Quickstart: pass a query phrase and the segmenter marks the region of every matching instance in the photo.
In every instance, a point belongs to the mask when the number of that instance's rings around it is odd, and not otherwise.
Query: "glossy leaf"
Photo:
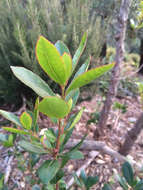
[[[3,129],[9,132],[14,133],[15,133],[23,135],[30,135],[30,133],[20,129],[17,129],[9,127],[3,127]]]
[[[130,164],[128,163],[130,162],[125,162],[122,167],[123,176],[124,176],[129,185],[132,185],[134,182],[134,176],[132,168]]]
[[[70,52],[68,48],[62,41],[58,40],[55,44],[55,46],[59,52],[61,56],[65,53],[69,54],[70,56]]]
[[[32,126],[32,119],[30,115],[26,112],[25,113],[24,111],[20,117],[20,121],[24,128],[28,130],[30,130]]]
[[[38,170],[38,175],[41,180],[44,184],[46,184],[52,180],[58,171],[60,167],[60,165],[58,161],[56,160],[51,161],[53,160],[48,160],[46,161],[42,164]]]
[[[73,57],[72,64],[72,72],[73,72],[77,64],[84,49],[86,44],[87,38],[87,32],[85,32],[81,40],[80,44]]]
[[[85,62],[85,63],[81,65],[81,66],[74,76],[74,79],[83,73],[87,71],[90,64],[91,57],[89,57]]]
[[[8,120],[12,122],[18,126],[21,126],[22,128],[21,122],[20,124],[19,118],[15,115],[13,113],[2,110],[0,110],[0,115],[1,115]]]
[[[70,126],[67,130],[68,131],[72,129],[80,119],[82,115],[83,111],[83,107],[78,113],[74,120]]]
[[[42,97],[49,96],[53,96],[55,95],[53,91],[51,89],[48,84],[37,75],[35,74],[31,71],[22,67],[14,67],[12,66],[11,68],[15,76],[22,82],[29,87],[34,91],[40,96]]]
[[[58,97],[47,97],[45,98],[40,102],[38,107],[39,111],[46,115],[50,117],[61,118],[65,117],[68,113],[69,111],[69,107],[67,103],[68,102],[66,102],[62,99]]]
[[[44,154],[48,152],[42,147],[42,144],[41,146],[39,145],[33,144],[27,141],[22,140],[22,142],[21,140],[18,144],[27,151],[38,154]]]
[[[62,59],[65,65],[66,75],[66,80],[68,80],[71,74],[72,66],[72,60],[70,55],[66,53],[64,53],[62,57]]]
[[[93,80],[94,80],[101,76],[106,72],[113,68],[114,64],[109,64],[107,65],[106,65],[96,68],[90,70],[80,75],[72,81],[66,92],[67,95],[71,90],[72,90],[76,89],[85,85],[89,83]]]
[[[36,46],[36,55],[39,63],[43,70],[47,73],[50,78],[61,85],[65,84],[66,80],[66,73],[65,64],[64,64],[59,52],[58,51],[57,49],[52,43],[42,36],[40,36]]]

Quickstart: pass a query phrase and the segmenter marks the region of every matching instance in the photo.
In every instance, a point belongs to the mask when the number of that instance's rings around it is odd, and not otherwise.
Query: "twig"
[[[85,170],[91,163],[99,153],[100,152],[92,151],[90,153],[91,158],[86,161],[84,165],[79,168],[76,173],[77,176],[79,177],[82,170]],[[74,177],[72,177],[67,184],[67,188],[69,188],[73,185],[74,181]]]
[[[12,168],[11,169],[11,164],[13,160],[14,156],[11,156],[8,161],[7,166],[5,170],[4,183],[5,184],[8,182],[9,178]]]
[[[103,152],[105,154],[107,154],[119,160],[120,161],[125,161],[127,160],[126,157],[125,157],[116,151],[112,149],[103,142],[102,141],[98,141],[84,140],[83,144],[81,145],[80,149],[87,150],[97,150]],[[78,143],[79,143],[80,140],[70,139],[72,140],[69,140],[67,144],[66,143],[65,148],[69,149],[70,148],[74,146]]]

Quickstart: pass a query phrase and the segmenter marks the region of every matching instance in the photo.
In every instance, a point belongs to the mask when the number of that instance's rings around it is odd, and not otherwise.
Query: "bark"
[[[140,68],[139,73],[143,74],[143,39],[141,39],[140,52],[140,66],[141,70]]]
[[[100,120],[99,121],[98,132],[100,135],[104,135],[104,129],[107,123],[108,118],[109,114],[113,101],[114,97],[116,96],[117,90],[118,85],[120,76],[120,66],[123,59],[124,51],[124,42],[125,38],[126,28],[128,18],[129,10],[131,5],[131,1],[133,0],[122,0],[118,17],[117,18],[117,31],[115,36],[116,46],[116,47],[115,65],[112,71],[112,74],[109,89],[101,114]]]
[[[123,145],[121,147],[119,151],[119,153],[125,156],[128,155],[131,149],[138,137],[141,132],[141,131],[143,128],[143,113],[142,113],[136,123],[132,129],[127,132],[126,138]]]

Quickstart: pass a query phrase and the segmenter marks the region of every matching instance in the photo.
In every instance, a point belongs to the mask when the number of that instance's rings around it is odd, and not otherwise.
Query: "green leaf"
[[[96,79],[102,75],[106,72],[110,70],[112,67],[113,69],[114,64],[109,64],[107,65],[101,66],[97,68],[92,69],[80,75],[72,81],[70,85],[66,91],[66,95],[67,94],[72,90],[76,89],[85,85],[91,82],[91,81]]]
[[[115,178],[116,178],[120,185],[124,190],[128,190],[128,186],[124,178],[119,175],[120,174],[115,174]]]
[[[56,141],[56,137],[50,129],[46,130],[44,134],[45,134],[49,142],[55,143],[54,142]]]
[[[40,186],[36,184],[32,187],[32,190],[41,190]]]
[[[13,133],[12,135],[11,133],[8,137],[8,140],[4,142],[3,141],[3,146],[8,147],[12,147],[14,144],[13,145],[14,139]]]
[[[40,36],[36,46],[36,55],[39,63],[43,70],[47,73],[50,78],[61,85],[64,85],[66,81],[66,72],[65,65],[60,55],[60,54],[57,49],[52,43],[42,36]]]
[[[78,147],[79,149],[85,139],[87,135],[88,134],[84,135],[81,139],[79,143],[78,143],[73,147],[68,151],[70,152],[75,151],[76,149],[77,151]]]
[[[104,188],[103,186],[102,190],[112,190],[111,186],[108,184],[104,184]]]
[[[82,115],[84,109],[82,108],[78,113],[71,125],[66,131],[68,131],[72,129],[80,119]]]
[[[63,118],[68,114],[69,110],[69,106],[68,106],[67,102],[66,102],[62,99],[58,97],[47,97],[45,98],[40,102],[38,107],[39,111],[46,115],[50,117],[61,118]]]
[[[88,178],[87,176],[86,184],[85,185],[87,189],[87,190],[91,189],[89,188],[91,187],[97,183],[98,181],[98,177],[97,176],[93,177],[94,176],[89,176]]]
[[[17,129],[9,127],[2,127],[3,129],[9,132],[15,133],[23,135],[30,135],[30,133],[20,129]]]
[[[84,159],[84,157],[82,153],[83,152],[78,151],[74,151],[72,152],[71,152],[67,155],[69,156],[71,160],[82,159]]]
[[[85,171],[83,169],[80,174],[80,177],[84,184],[86,184],[87,177]]]
[[[79,89],[75,89],[77,90],[73,90],[68,93],[66,97],[66,101],[68,101],[71,97],[73,101],[72,104],[72,108],[70,109],[73,109],[74,108],[76,104],[80,93]]]
[[[128,163],[130,162],[125,162],[122,167],[122,169],[123,175],[128,183],[128,184],[132,186],[132,185],[134,181],[134,175],[133,170],[130,164]]]
[[[0,110],[0,115],[1,115],[8,120],[12,122],[18,126],[19,126],[23,127],[22,126],[20,122],[18,117],[12,113],[2,110]]]
[[[31,167],[34,167],[37,162],[38,164],[39,159],[40,161],[40,156],[38,154],[32,153],[30,155],[30,163]]]
[[[80,187],[82,188],[84,185],[80,178],[78,177],[76,173],[71,174],[73,175],[74,179],[74,183]]]
[[[37,126],[37,122],[39,114],[38,106],[39,104],[39,96],[36,100],[34,109],[33,114],[33,126],[34,132],[38,132],[39,130]]]
[[[4,189],[4,174],[0,173],[0,189],[4,190],[2,189]]]
[[[63,178],[65,174],[63,170],[61,169],[60,169],[55,176],[51,181],[50,183],[52,184],[56,184],[60,179],[61,181],[61,178]]]
[[[41,146],[43,145],[40,146],[39,144],[39,146],[35,144],[33,144],[27,141],[21,140],[23,141],[19,141],[18,145],[19,143],[19,147],[20,146],[26,150],[33,153],[40,154],[44,154],[48,152]]]
[[[55,44],[55,46],[59,52],[61,56],[65,53],[69,54],[70,56],[70,52],[68,48],[63,42],[59,40],[59,42],[58,40]]]
[[[73,72],[77,64],[84,49],[86,44],[87,38],[87,32],[85,32],[81,40],[80,44],[73,57],[72,64],[72,72]]]
[[[74,76],[74,79],[83,73],[87,71],[88,68],[90,63],[91,57],[89,57],[85,62],[85,63],[81,65],[81,66]]]
[[[42,164],[38,170],[38,175],[42,182],[42,183],[46,184],[52,180],[54,178],[60,167],[60,165],[58,161],[56,160],[50,161],[52,160],[48,160],[46,161]]]
[[[72,68],[72,59],[70,55],[66,53],[64,53],[62,57],[62,59],[65,65],[66,75],[66,80],[68,80],[71,74]]]
[[[22,82],[29,87],[34,91],[41,97],[50,96],[55,96],[54,92],[51,89],[48,84],[37,75],[35,74],[31,71],[22,67],[14,67],[12,66],[11,68],[15,76]]]
[[[24,111],[20,117],[20,121],[24,128],[28,130],[30,130],[32,126],[32,119],[30,115],[26,112],[25,113]]]
[[[143,180],[140,180],[135,187],[134,190],[143,190]]]
[[[6,134],[0,133],[0,142],[3,142],[8,140],[8,135]]]

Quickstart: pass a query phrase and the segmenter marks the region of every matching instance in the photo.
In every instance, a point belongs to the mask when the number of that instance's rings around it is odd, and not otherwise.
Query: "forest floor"
[[[121,110],[112,108],[108,122],[106,130],[106,138],[104,140],[107,145],[114,150],[118,151],[122,143],[124,142],[127,131],[131,129],[135,124],[141,113],[143,108],[140,102],[140,97],[135,97],[127,96],[123,98],[115,98],[114,101],[119,103],[125,105],[127,111],[123,114]],[[96,140],[94,137],[94,132],[97,126],[96,122],[98,119],[98,114],[101,110],[102,105],[98,103],[102,101],[102,97],[98,95],[92,97],[91,101],[83,101],[77,105],[76,109],[74,112],[81,109],[82,107],[86,107],[85,108],[84,112],[80,121],[76,126],[72,136],[72,138],[76,139],[80,139],[84,134],[88,132],[87,139],[92,140]],[[87,175],[94,176],[96,175],[99,176],[99,183],[91,189],[100,190],[103,184],[109,182],[113,181],[113,174],[116,168],[119,172],[121,168],[121,162],[110,156],[97,151],[97,155],[91,162],[86,169]],[[26,185],[24,176],[29,175],[26,172],[22,173],[17,167],[17,162],[15,158],[12,158],[12,162],[10,163],[11,171],[9,178],[9,185],[16,183],[18,187],[12,190],[30,190]],[[130,158],[136,161],[143,166],[143,149],[142,151],[143,144],[143,131],[141,133],[131,150],[130,154]],[[70,161],[66,168],[67,178],[66,176],[67,183],[71,178],[71,173],[78,170],[82,166],[90,159],[89,151],[83,151],[84,155],[84,159],[76,161]],[[4,172],[7,167],[7,165],[10,160],[9,150],[4,148],[0,145],[0,172]],[[40,128],[53,127],[53,124],[44,116],[42,114],[39,120]],[[120,190],[117,184],[113,185],[113,189]],[[85,92],[82,95],[84,99],[88,93]],[[23,156],[25,160],[27,157],[26,152]]]

